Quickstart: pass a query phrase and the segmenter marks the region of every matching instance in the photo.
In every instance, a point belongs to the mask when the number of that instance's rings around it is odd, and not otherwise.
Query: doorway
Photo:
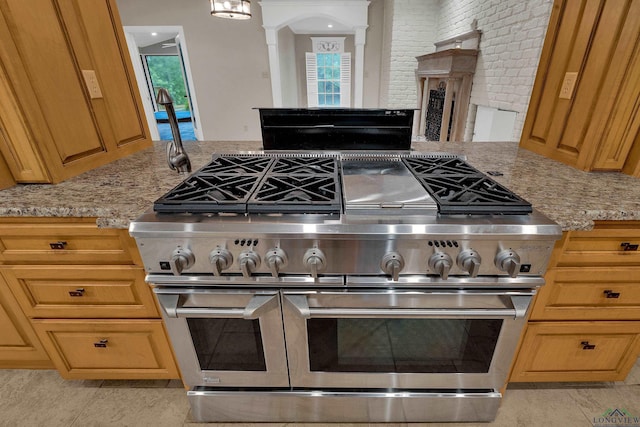
[[[124,30],[135,73],[152,139],[156,141],[173,139],[164,108],[156,103],[155,98],[159,87],[163,87],[168,90],[173,99],[181,135],[183,140],[203,140],[197,105],[196,96],[193,89],[190,66],[182,26],[125,26]]]
[[[182,141],[196,140],[195,136],[188,92],[183,73],[179,55],[172,53],[163,54],[149,53],[144,53],[144,49],[141,49],[141,56],[150,91],[153,95],[154,112],[160,140],[172,140],[172,135],[165,107],[156,102],[156,97],[159,89],[163,88],[167,90],[174,101],[174,107]]]

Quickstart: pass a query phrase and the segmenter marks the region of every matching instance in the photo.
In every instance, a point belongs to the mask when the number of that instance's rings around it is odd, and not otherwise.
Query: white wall
[[[298,70],[298,66],[296,62],[295,35],[288,27],[284,27],[278,31],[278,44],[280,55],[280,70],[282,94],[282,107],[298,107],[299,91],[299,87],[297,83]]]
[[[434,51],[434,42],[469,31],[472,19],[477,19],[482,35],[479,58],[471,96],[472,104],[518,112],[512,140],[519,140],[552,4],[551,0],[372,0],[368,12],[368,27],[365,48],[364,107],[417,108],[417,90],[415,77],[416,57]],[[123,25],[183,25],[205,139],[214,140],[259,140],[261,136],[258,113],[251,107],[271,107],[272,103],[268,56],[259,2],[252,2],[252,20],[234,21],[210,17],[208,1],[202,0],[117,0]],[[298,106],[306,106],[306,87],[304,83],[304,43],[297,34],[294,38],[295,61],[284,59],[280,66],[287,65],[289,75],[296,69],[297,84],[285,90],[286,100],[297,100]],[[471,140],[474,117],[471,113],[464,140]],[[290,44],[292,35],[283,33],[279,43]]]
[[[162,26],[183,25],[187,48],[191,62],[194,89],[197,94],[202,129],[205,140],[261,140],[259,113],[251,107],[271,107],[272,103],[267,47],[265,41],[260,8],[256,1],[252,5],[252,20],[238,21],[212,17],[209,10],[209,2],[201,0],[178,1],[172,0],[117,0],[123,25],[140,26],[147,25]]]
[[[469,31],[471,23],[476,18],[478,29],[482,31],[478,59],[471,94],[471,104],[513,111],[517,113],[511,140],[518,141],[521,134],[552,6],[552,0],[439,0],[440,11],[437,38],[443,40]],[[465,134],[465,140],[471,140],[475,117],[470,113],[476,109],[471,108]]]
[[[435,47],[439,9],[438,0],[385,0],[384,37],[382,48],[383,56],[380,99],[382,108],[417,108],[418,103],[415,71],[417,67],[416,57],[435,51]]]

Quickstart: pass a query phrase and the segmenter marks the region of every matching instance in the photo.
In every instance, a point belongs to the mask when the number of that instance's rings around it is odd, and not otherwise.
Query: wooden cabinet
[[[546,283],[537,294],[512,372],[510,382],[532,381],[618,381],[624,379],[640,354],[640,260],[638,248],[640,241],[640,221],[611,221],[596,223],[593,231],[570,231],[565,233],[554,249],[551,265],[546,275]]]
[[[11,187],[11,186],[15,185],[15,180],[12,175],[7,164],[3,157],[0,151],[0,190]],[[0,132],[0,138],[2,138],[1,135],[1,129]]]
[[[604,0],[555,0],[546,36],[520,143],[522,147],[583,170],[620,170],[640,177],[640,116],[636,113],[640,107],[640,44],[636,43],[640,35],[640,2],[629,0],[611,2]]]
[[[6,291],[15,296],[10,307],[23,316],[24,323],[48,354],[52,363],[65,379],[158,379],[179,377],[172,351],[150,288],[144,281],[145,273],[134,242],[125,230],[96,228],[94,219],[20,218],[0,218],[0,271]],[[7,335],[7,340],[16,340],[13,336]]]
[[[53,365],[33,329],[28,318],[24,315],[1,274],[0,275],[0,368],[52,368]]]
[[[640,348],[640,322],[539,322],[528,326],[512,376],[510,381],[541,381],[550,382],[573,381],[620,381],[624,379],[635,362]]]
[[[150,139],[115,0],[82,1],[78,0],[0,0],[0,134],[0,149],[17,182],[58,182],[151,145]]]
[[[170,348],[160,319],[150,320],[68,320],[34,319],[33,325],[63,378],[70,379],[120,379],[127,378],[144,379],[177,378],[177,373]]]

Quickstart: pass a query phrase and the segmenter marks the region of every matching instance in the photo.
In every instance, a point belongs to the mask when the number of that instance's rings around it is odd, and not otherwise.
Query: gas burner
[[[190,177],[154,203],[154,211],[159,212],[172,213],[176,212],[205,213],[220,211],[235,213],[243,213],[246,209],[245,204],[258,184],[260,176],[256,175],[235,176],[231,175],[207,175],[201,174]]]
[[[416,177],[438,203],[438,209],[441,214],[527,214],[533,212],[530,204],[501,185],[485,176],[479,175],[424,175]]]
[[[285,157],[283,158],[277,158],[271,167],[270,174],[301,174],[305,175],[320,174],[336,174],[337,171],[336,158],[318,157]]]
[[[404,159],[405,164],[411,169],[414,174],[418,176],[425,175],[456,175],[479,174],[480,172],[459,158],[433,157],[421,157],[419,158],[408,158]]]
[[[528,214],[532,212],[531,204],[518,196],[459,158],[429,157],[403,159],[407,166],[438,204],[438,212],[442,214]]]
[[[199,170],[197,174],[233,175],[248,174],[261,174],[268,168],[272,161],[271,158],[263,156],[216,156],[211,162]]]
[[[268,176],[248,202],[248,211],[258,213],[340,213],[341,203],[340,190],[334,175],[286,175],[276,176]]]

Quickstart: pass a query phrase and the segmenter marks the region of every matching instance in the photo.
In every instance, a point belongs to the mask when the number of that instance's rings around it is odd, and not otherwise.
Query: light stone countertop
[[[504,174],[493,178],[531,203],[537,209],[562,226],[563,230],[590,230],[594,220],[640,220],[640,179],[618,173],[584,172],[520,148],[516,142],[448,143],[414,142],[413,149],[417,151],[446,152],[465,155],[470,164],[483,172],[498,171]],[[131,220],[152,207],[154,201],[187,177],[169,169],[165,157],[165,142],[156,142],[153,147],[85,173],[56,185],[22,184],[0,191],[0,216],[98,217],[97,224],[102,227],[127,228]],[[216,151],[249,151],[261,149],[261,142],[184,142],[185,148],[191,159],[193,171],[205,165]]]

